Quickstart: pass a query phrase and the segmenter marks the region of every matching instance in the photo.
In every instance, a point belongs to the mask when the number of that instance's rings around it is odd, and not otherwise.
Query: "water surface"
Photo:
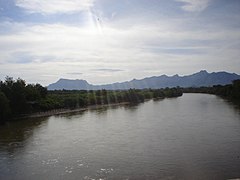
[[[132,106],[127,105],[89,110],[79,113],[35,119],[30,119],[9,124],[0,128],[0,179],[97,179],[228,179],[240,177],[240,110],[224,100],[213,95],[197,94],[185,94],[181,97],[147,102]]]

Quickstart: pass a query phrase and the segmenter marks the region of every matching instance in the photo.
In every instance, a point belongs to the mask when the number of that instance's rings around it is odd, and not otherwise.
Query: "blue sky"
[[[24,79],[29,83],[34,83],[38,82],[44,85],[57,81],[59,78],[84,79],[93,84],[102,84],[165,74],[170,75],[178,74],[183,75],[190,74],[205,69],[210,72],[217,71],[227,71],[240,74],[240,0],[234,0],[117,0],[0,0],[0,79],[4,79],[7,75],[15,78],[20,77]]]

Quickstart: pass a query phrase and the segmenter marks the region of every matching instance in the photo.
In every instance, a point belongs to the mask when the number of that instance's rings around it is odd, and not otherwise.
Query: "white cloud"
[[[61,13],[72,13],[87,10],[92,6],[93,6],[94,0],[16,0],[16,6],[20,7],[26,10],[30,13],[52,14]]]
[[[210,2],[210,0],[176,0],[176,1],[184,3],[184,5],[182,7],[183,10],[191,12],[200,12],[207,8],[209,6]]]

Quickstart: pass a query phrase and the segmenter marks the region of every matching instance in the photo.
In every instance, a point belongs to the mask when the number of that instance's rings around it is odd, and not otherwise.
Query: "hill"
[[[94,85],[90,84],[85,80],[80,80],[60,79],[55,83],[49,85],[47,90],[60,90],[64,89],[69,90],[95,90],[104,89],[108,90],[127,89],[133,88],[138,89],[152,88],[153,89],[164,88],[169,87],[169,88],[178,86],[183,87],[200,87],[204,86],[206,87],[210,87],[214,85],[222,85],[231,84],[233,80],[240,79],[240,75],[234,73],[222,72],[217,72],[209,73],[204,70],[190,75],[182,76],[177,75],[171,76],[164,75],[158,76],[148,77],[140,80],[134,79],[133,80],[119,83],[119,82],[111,84],[99,85]]]

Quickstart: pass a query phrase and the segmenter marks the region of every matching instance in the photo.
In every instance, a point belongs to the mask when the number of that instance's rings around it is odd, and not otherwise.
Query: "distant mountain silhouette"
[[[99,85],[94,85],[90,84],[85,80],[78,80],[60,79],[55,83],[49,85],[47,90],[60,90],[64,89],[69,90],[93,90],[106,89],[108,90],[127,89],[133,88],[138,89],[150,88],[154,89],[158,88],[175,87],[179,86],[182,87],[198,87],[205,86],[222,85],[231,84],[233,80],[240,79],[240,75],[234,73],[222,72],[217,72],[209,73],[204,70],[199,72],[191,75],[183,76],[173,75],[175,76],[169,76],[165,75],[149,77],[142,79],[138,80],[134,79],[133,80],[119,83],[119,82],[111,84]]]

